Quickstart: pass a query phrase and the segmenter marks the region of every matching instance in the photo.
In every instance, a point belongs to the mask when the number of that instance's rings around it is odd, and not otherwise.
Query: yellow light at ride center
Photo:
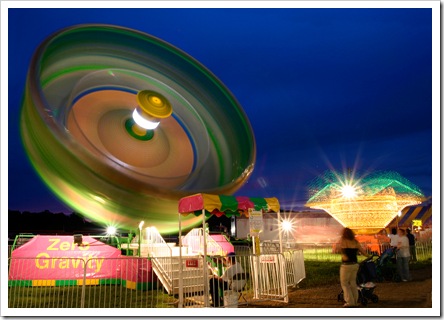
[[[149,130],[154,130],[159,124],[161,119],[171,116],[173,110],[171,105],[169,101],[162,95],[156,92],[149,90],[141,90],[137,95],[137,99],[138,105],[133,112],[133,119],[136,124],[142,128]]]

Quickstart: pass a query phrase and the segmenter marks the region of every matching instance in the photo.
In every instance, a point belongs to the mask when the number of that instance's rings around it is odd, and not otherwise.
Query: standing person
[[[389,257],[392,263],[396,263],[396,254],[398,242],[398,239],[397,228],[392,228],[391,230],[391,234],[389,235],[390,239],[390,250],[387,251]]]
[[[220,296],[219,289],[223,291],[229,289],[230,282],[232,282],[232,285],[236,287],[245,283],[246,280],[233,280],[234,275],[238,273],[245,273],[240,263],[236,262],[235,253],[230,251],[225,258],[225,270],[221,276],[215,275],[210,279],[209,286],[210,292],[212,299],[212,306],[216,307],[223,306],[223,301]],[[239,282],[244,282],[244,283],[237,283]]]
[[[390,238],[390,245],[396,252],[396,248],[398,243],[398,239],[397,230],[396,228],[392,228],[391,233],[389,236]]]
[[[405,282],[410,280],[409,264],[410,256],[410,247],[408,238],[407,238],[405,230],[399,228],[398,233],[399,239],[398,237],[397,254],[397,271],[401,278],[401,280]]]
[[[340,242],[340,246],[342,255],[342,263],[340,269],[340,282],[343,290],[345,303],[343,307],[357,307],[359,294],[356,280],[359,267],[357,256],[358,251],[362,253],[364,256],[368,257],[368,255],[355,238],[354,232],[348,228],[344,228]]]
[[[411,260],[409,261],[416,262],[417,260],[416,253],[415,240],[415,236],[412,234],[410,229],[407,229],[407,237],[409,241],[410,251]]]

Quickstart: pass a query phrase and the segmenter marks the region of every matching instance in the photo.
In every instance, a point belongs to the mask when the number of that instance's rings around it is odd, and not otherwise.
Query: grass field
[[[305,261],[306,278],[300,282],[298,286],[301,288],[312,288],[323,285],[335,284],[339,283],[339,274],[340,262],[316,261]],[[410,270],[421,269],[426,266],[430,266],[432,262],[431,260],[421,261],[410,265]]]
[[[140,291],[128,289],[118,285],[107,285],[105,286],[87,286],[85,291],[84,308],[168,308],[173,307],[177,299],[164,293],[163,291],[155,290]],[[81,308],[82,286],[76,286],[74,287],[10,287],[8,301],[9,307],[26,308]]]

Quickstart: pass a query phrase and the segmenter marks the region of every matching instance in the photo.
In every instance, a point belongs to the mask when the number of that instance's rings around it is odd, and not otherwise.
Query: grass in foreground
[[[303,289],[314,288],[319,286],[323,286],[332,284],[336,284],[340,282],[339,276],[340,262],[318,261],[305,261],[306,278],[301,281],[298,285],[298,287]],[[429,259],[430,260],[420,261],[410,265],[410,270],[419,270],[431,266],[433,260]]]

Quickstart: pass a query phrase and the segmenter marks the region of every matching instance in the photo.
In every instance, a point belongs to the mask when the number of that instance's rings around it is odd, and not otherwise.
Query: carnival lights
[[[284,220],[282,223],[282,229],[286,232],[287,232],[291,231],[293,227],[291,222],[287,220]]]
[[[369,234],[378,232],[389,224],[398,214],[404,207],[421,203],[424,197],[420,190],[410,182],[395,172],[376,172],[357,179],[349,174],[341,174],[330,171],[314,180],[310,186],[310,198],[306,204],[309,208],[323,209],[345,227],[349,227],[359,234]]]
[[[108,226],[106,230],[106,235],[112,236],[116,235],[117,231],[117,229],[113,226]]]
[[[146,130],[152,130],[156,129],[159,124],[161,119],[171,116],[172,112],[172,108],[170,103],[165,97],[158,93],[153,91],[148,90],[138,91],[137,97],[138,105],[134,110],[132,114],[132,120],[140,127]]]

